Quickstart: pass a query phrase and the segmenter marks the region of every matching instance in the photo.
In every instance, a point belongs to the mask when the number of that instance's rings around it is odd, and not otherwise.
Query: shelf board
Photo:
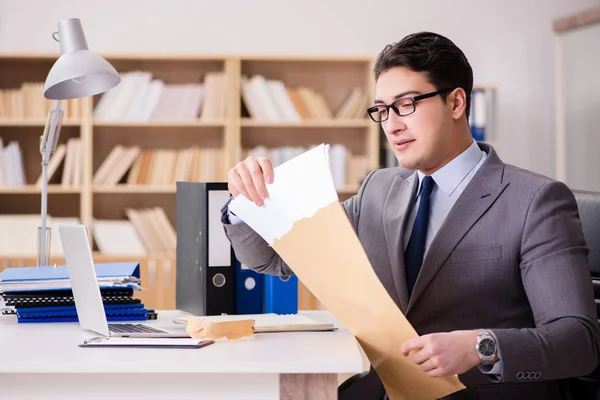
[[[135,254],[104,254],[97,250],[93,250],[92,253],[94,261],[102,263],[111,262],[117,262],[134,261],[141,262],[153,260],[157,260],[171,259],[175,257],[176,253],[167,251],[161,252],[150,252],[141,255]],[[4,254],[0,254],[0,261],[5,262],[21,263],[23,264],[18,266],[35,266],[36,258],[36,254]],[[56,254],[52,254],[50,258],[51,264],[64,265],[64,255]]]
[[[165,186],[143,185],[132,185],[120,184],[115,186],[99,187],[98,186],[93,189],[94,193],[115,194],[141,194],[164,193],[176,193],[176,186]],[[337,189],[338,194],[352,194],[357,193],[358,189],[357,186],[350,185]]]
[[[113,127],[117,128],[144,127],[173,127],[188,128],[211,127],[225,127],[225,121],[203,121],[199,120],[191,121],[184,121],[174,120],[170,121],[166,120],[164,121],[150,121],[146,122],[128,121],[94,121],[93,125],[97,127]]]
[[[20,187],[0,187],[0,194],[41,194],[41,189],[35,185],[28,185]],[[65,188],[58,184],[52,184],[48,186],[48,194],[78,194],[81,192],[81,188]]]
[[[165,186],[145,185],[132,185],[120,184],[115,186],[97,186],[93,188],[94,193],[119,194],[130,193],[134,194],[138,193],[140,194],[163,193],[176,193],[176,186],[174,185]]]
[[[243,118],[241,122],[241,127],[253,127],[276,128],[288,128],[292,127],[305,128],[359,128],[368,127],[372,122],[366,119],[350,120],[339,120],[335,119],[317,120],[304,120],[300,122],[293,122],[287,121],[283,122],[265,121],[256,120],[249,118]]]
[[[368,55],[340,55],[318,54],[266,54],[261,54],[243,55],[239,58],[244,62],[253,61],[279,62],[283,61],[288,62],[369,62],[372,60],[372,56]]]
[[[165,52],[143,53],[134,53],[102,52],[98,54],[110,61],[138,61],[155,60],[168,62],[173,61],[223,61],[227,59],[240,59],[244,61],[329,61],[352,62],[371,62],[372,56],[368,54],[360,55],[340,55],[318,54],[303,54],[299,53],[295,54],[249,54],[229,53]],[[7,59],[37,61],[54,61],[60,57],[60,53],[56,52],[33,53],[27,52],[0,52],[0,59]]]
[[[46,119],[0,119],[0,126],[9,127],[38,127],[43,128],[46,123]],[[81,121],[71,120],[63,120],[62,126],[81,126]]]

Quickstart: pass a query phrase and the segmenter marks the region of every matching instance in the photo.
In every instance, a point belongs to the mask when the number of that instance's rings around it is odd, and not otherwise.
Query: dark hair
[[[472,69],[464,53],[448,38],[432,32],[420,32],[406,36],[399,42],[387,45],[378,56],[374,65],[375,81],[379,78],[380,74],[395,67],[404,67],[415,72],[424,72],[429,82],[435,86],[436,90],[462,88],[466,94],[466,117],[469,118],[473,80],[473,74]],[[445,101],[447,93],[441,93],[441,98]]]

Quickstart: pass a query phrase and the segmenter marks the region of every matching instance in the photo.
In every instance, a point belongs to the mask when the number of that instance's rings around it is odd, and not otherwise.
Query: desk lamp
[[[99,55],[89,51],[82,25],[79,19],[73,18],[60,21],[58,25],[58,32],[54,32],[52,36],[60,45],[60,56],[53,65],[47,76],[44,87],[44,97],[56,101],[56,105],[49,112],[44,131],[40,139],[40,151],[42,158],[41,224],[38,234],[38,266],[48,266],[50,259],[50,239],[51,232],[47,226],[47,217],[48,165],[51,156],[55,151],[60,133],[64,112],[61,108],[61,100],[76,99],[103,93],[117,85],[121,79],[118,73],[111,64]]]

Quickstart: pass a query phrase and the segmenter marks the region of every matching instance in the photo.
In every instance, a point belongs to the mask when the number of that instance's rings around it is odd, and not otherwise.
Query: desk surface
[[[15,316],[0,316],[0,374],[11,373],[151,373],[171,374],[194,373],[358,373],[365,370],[363,354],[354,336],[341,326],[328,311],[306,311],[301,313],[309,316],[315,320],[334,323],[340,330],[332,332],[259,333],[252,338],[236,340],[220,339],[210,346],[198,349],[92,348],[78,347],[84,339],[98,335],[81,329],[78,323],[38,323],[18,324]],[[185,314],[177,311],[160,311],[158,320],[145,322],[169,330],[185,330],[185,326],[173,324],[172,319]]]

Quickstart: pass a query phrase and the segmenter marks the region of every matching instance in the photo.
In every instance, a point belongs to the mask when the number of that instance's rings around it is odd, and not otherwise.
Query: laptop
[[[78,224],[60,224],[59,232],[65,258],[79,322],[82,328],[92,331],[105,337],[157,338],[191,338],[185,331],[179,333],[171,332],[141,323],[108,323],[106,316],[98,282],[88,235],[86,225]]]

